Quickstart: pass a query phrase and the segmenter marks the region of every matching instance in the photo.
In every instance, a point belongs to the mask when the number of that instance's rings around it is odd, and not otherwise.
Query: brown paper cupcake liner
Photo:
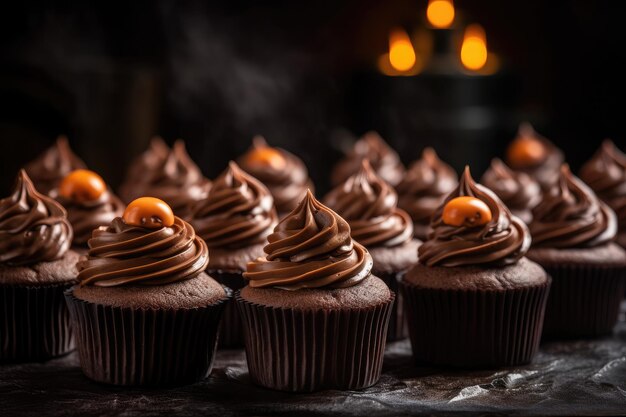
[[[620,305],[624,292],[624,282],[626,269],[618,267],[582,265],[574,266],[564,266],[544,266],[545,270],[551,275],[553,280],[551,292],[547,304],[544,331],[544,338],[548,339],[565,338],[584,338],[595,337],[610,334],[618,319]]]
[[[392,309],[387,336],[387,341],[390,342],[404,339],[408,337],[408,330],[406,318],[403,306],[404,304],[404,299],[402,295],[399,291],[399,284],[402,280],[405,274],[404,272],[398,273],[391,273],[373,272],[373,274],[383,280],[387,285],[396,295],[396,299]]]
[[[264,306],[244,300],[238,291],[235,296],[243,320],[248,367],[252,382],[263,387],[290,392],[310,392],[325,389],[355,390],[365,388],[374,384],[379,380],[382,366],[388,325],[395,294],[385,303],[362,309],[328,310],[302,310]]]
[[[40,361],[65,354],[74,349],[74,342],[70,320],[70,315],[62,293],[73,284],[57,284],[42,286],[0,286],[0,362],[13,362]]]
[[[230,299],[225,305],[220,333],[220,337],[218,343],[218,348],[243,348],[244,344],[243,327],[238,309],[237,308],[234,299]],[[246,285],[242,273],[237,273],[214,270],[206,272],[215,280],[231,289],[234,292],[242,288]]]
[[[222,313],[226,302],[232,297],[232,292],[226,288],[228,297],[203,308],[179,309],[140,309],[107,306],[74,298],[72,289],[66,290],[65,295],[71,315],[81,367],[86,376],[98,382],[120,385],[165,386],[179,385],[196,382],[207,377],[212,368]]]
[[[530,362],[537,351],[541,337],[545,308],[551,282],[532,287],[492,291],[477,290],[432,289],[419,287],[403,280],[400,284],[401,291],[405,298],[405,306],[414,358],[417,363],[469,368],[491,368],[503,366],[524,364]]]

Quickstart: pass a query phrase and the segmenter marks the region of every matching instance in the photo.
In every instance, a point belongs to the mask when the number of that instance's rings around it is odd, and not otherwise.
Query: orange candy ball
[[[484,225],[492,220],[492,214],[487,204],[478,198],[467,196],[461,196],[450,200],[444,207],[442,215],[443,222],[448,225],[458,227],[462,226],[471,227]]]
[[[539,141],[531,137],[521,137],[512,142],[507,151],[507,158],[510,164],[515,167],[525,167],[539,164],[545,158],[546,150],[544,145]]]
[[[174,215],[172,210],[169,205],[162,200],[152,197],[141,197],[131,202],[126,208],[122,217],[124,221],[128,225],[155,229],[172,226],[174,223]]]
[[[97,200],[107,189],[105,182],[99,175],[92,171],[84,169],[79,169],[71,172],[62,180],[59,186],[59,195],[69,200],[81,203]]]
[[[249,152],[248,158],[248,162],[251,164],[268,166],[272,168],[277,170],[285,168],[286,164],[286,161],[284,157],[278,150],[268,147],[260,147]]]

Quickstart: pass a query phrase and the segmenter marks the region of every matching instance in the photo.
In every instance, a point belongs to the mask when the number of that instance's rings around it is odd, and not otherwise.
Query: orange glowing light
[[[472,24],[466,28],[461,49],[461,63],[468,69],[474,71],[481,70],[487,62],[488,55],[486,37],[484,29],[479,24]]]
[[[403,72],[411,70],[414,66],[416,62],[416,54],[408,34],[403,29],[397,28],[390,33],[389,44],[389,61],[391,65],[396,71]]]
[[[428,21],[433,27],[441,29],[449,28],[453,23],[455,16],[455,10],[452,0],[429,0],[426,13]]]

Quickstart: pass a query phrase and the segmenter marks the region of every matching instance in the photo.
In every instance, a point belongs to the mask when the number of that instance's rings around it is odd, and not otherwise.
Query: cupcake
[[[0,306],[0,336],[0,362],[16,362],[45,360],[71,351],[74,345],[70,324],[69,314],[62,293],[75,282],[78,254],[69,249],[72,239],[72,230],[65,211],[59,203],[37,191],[25,171],[20,170],[12,195],[0,200]]]
[[[529,224],[532,218],[532,209],[541,201],[541,189],[538,183],[525,173],[521,172],[516,172],[507,167],[500,159],[496,158],[491,161],[489,169],[483,175],[481,182],[484,186],[490,189],[498,196],[514,215],[518,217],[526,223]]]
[[[538,182],[542,189],[547,190],[558,181],[559,171],[560,167],[564,160],[564,156],[561,150],[557,148],[554,144],[547,139],[537,134],[529,123],[522,123],[519,128],[517,136],[507,148],[506,157],[507,164],[515,170],[525,172]]]
[[[241,170],[233,161],[228,167],[214,182],[207,198],[194,203],[190,221],[196,232],[206,243],[210,251],[210,257],[207,274],[235,291],[246,285],[243,276],[247,263],[264,255],[263,249],[266,239],[277,223],[277,216],[273,204],[273,199],[267,188],[259,181]],[[220,336],[220,345],[226,347],[243,347],[243,339],[241,319],[234,303],[228,303],[225,309]]]
[[[124,210],[124,206],[120,199],[112,193],[100,176],[92,171],[82,169],[71,172],[62,180],[58,188],[51,191],[51,196],[61,203],[67,211],[68,219],[74,231],[72,244],[75,250],[81,254],[87,251],[87,243],[90,238],[94,229],[110,224],[113,219],[122,215]]]
[[[282,219],[268,238],[269,243],[265,248],[266,256],[249,263],[244,276],[249,284],[237,293],[236,300],[243,320],[246,351],[250,377],[253,383],[272,389],[295,392],[307,392],[325,389],[361,389],[375,384],[380,378],[387,330],[394,295],[383,281],[371,274],[372,258],[364,247],[351,239],[349,224],[331,210],[317,201],[309,191],[296,209]]]
[[[245,154],[238,158],[237,162],[242,169],[263,183],[269,190],[273,197],[275,206],[280,218],[294,209],[305,194],[307,189],[313,190],[313,185],[308,176],[308,171],[302,160],[286,150],[269,146],[263,137],[257,135],[253,140],[253,145]]]
[[[67,137],[63,136],[59,136],[54,144],[37,158],[26,165],[24,168],[34,184],[37,190],[41,193],[47,195],[54,189],[58,187],[63,178],[73,170],[86,168],[85,164],[79,157],[74,154],[69,145]]]
[[[395,292],[406,271],[418,262],[417,251],[420,241],[413,238],[413,227],[411,219],[406,212],[397,208],[397,195],[392,187],[376,174],[367,160],[363,160],[360,170],[355,174],[347,179],[345,183],[332,190],[324,199],[324,203],[345,219],[350,226],[352,238],[367,248],[373,259],[372,274],[380,278]],[[393,307],[388,334],[388,341],[406,338],[408,335],[402,307],[402,298],[398,297]]]
[[[414,235],[421,240],[425,240],[430,230],[430,221],[432,215],[444,199],[457,185],[457,174],[454,169],[440,160],[433,148],[424,148],[421,159],[412,163],[401,182],[396,187],[399,196],[398,206],[409,214],[414,224]]]
[[[171,149],[158,137],[152,140],[149,148],[132,163],[125,180],[119,190],[119,194],[123,201],[127,203],[141,196],[147,195],[164,200],[173,209],[175,214],[183,218],[189,218],[189,207],[193,202],[205,198],[210,188],[210,181],[203,176],[200,170],[187,153],[183,140],[176,141]]]
[[[571,173],[568,166],[564,165],[561,169],[557,184],[543,196],[543,200],[533,211],[533,220],[529,227],[533,238],[533,246],[527,256],[543,266],[554,280],[547,308],[544,335],[549,338],[591,337],[609,334],[616,323],[624,290],[623,278],[626,271],[626,251],[612,241],[617,233],[617,223],[615,214],[606,204],[600,201],[589,187]]]
[[[415,362],[434,365],[473,368],[490,368],[524,364],[530,362],[538,350],[550,283],[550,278],[540,266],[524,257],[532,241],[526,224],[513,215],[492,191],[475,183],[467,166],[459,184],[435,212],[432,223],[433,233],[419,248],[419,264],[407,272],[400,286],[405,299],[405,306]]]
[[[340,185],[359,170],[363,159],[367,159],[372,167],[381,178],[394,187],[402,180],[405,169],[398,155],[381,137],[378,133],[372,131],[367,133],[355,143],[351,151],[340,161],[336,165],[331,175],[331,181],[333,186]]]
[[[108,225],[95,230],[90,240],[88,256],[77,263],[79,284],[65,293],[74,328],[81,367],[86,376],[98,382],[120,385],[177,385],[195,382],[208,376],[211,370],[216,347],[220,320],[225,302],[230,298],[230,290],[223,287],[204,272],[209,260],[207,246],[195,233],[191,225],[174,215],[170,207],[162,200],[144,196],[130,203],[122,216],[116,218]]]
[[[614,210],[618,219],[618,231],[616,242],[626,249],[626,154],[622,153],[614,144],[613,142],[607,139],[603,143],[601,147],[592,158],[582,168],[580,172],[580,177],[597,195],[600,198]]]

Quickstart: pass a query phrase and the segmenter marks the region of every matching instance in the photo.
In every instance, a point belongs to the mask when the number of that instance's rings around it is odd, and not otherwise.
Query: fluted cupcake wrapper
[[[233,298],[226,303],[224,310],[218,345],[219,348],[242,348],[244,345],[243,326],[241,321],[240,314]],[[242,273],[225,272],[216,270],[206,271],[213,279],[235,291],[243,288],[246,284],[244,279]]]
[[[551,275],[553,280],[551,292],[547,304],[544,331],[544,338],[548,339],[567,338],[584,338],[595,337],[610,334],[618,319],[620,304],[624,293],[626,268],[594,265],[542,266]]]
[[[398,273],[393,273],[373,272],[373,274],[383,280],[387,285],[396,295],[396,299],[392,309],[387,336],[387,342],[395,341],[404,339],[408,337],[408,330],[405,312],[403,307],[404,299],[402,295],[399,291],[399,284],[402,280],[405,274],[404,272]]]
[[[365,388],[374,384],[379,380],[383,362],[388,324],[395,297],[393,293],[389,300],[378,305],[360,309],[321,310],[281,308],[261,305],[244,300],[237,291],[235,298],[241,313],[244,328],[247,359],[251,381],[258,385],[277,390],[293,392],[310,392],[325,389],[355,390]]]
[[[490,368],[529,363],[538,350],[543,325],[545,308],[550,286],[549,279],[545,284],[517,289],[495,290],[466,290],[421,288],[405,281],[400,283],[401,292],[405,298],[405,307],[415,363],[470,368]]]
[[[62,293],[73,284],[58,284],[42,286],[12,286],[0,285],[0,362],[13,362],[40,361],[65,354],[74,349],[74,340],[70,323],[70,315]]]
[[[170,386],[192,383],[206,378],[211,372],[216,348],[221,316],[225,305],[232,295],[232,290],[225,288],[228,296],[206,307],[185,309],[141,309],[108,306],[81,300],[73,296],[73,289],[66,290],[65,295],[72,318],[81,367],[86,376],[98,382],[119,385]]]

